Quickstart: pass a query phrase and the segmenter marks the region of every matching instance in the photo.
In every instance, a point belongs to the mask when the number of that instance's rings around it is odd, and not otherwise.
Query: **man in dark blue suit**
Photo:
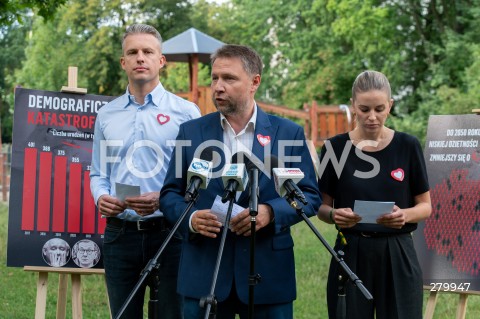
[[[170,222],[176,222],[187,206],[184,197],[188,182],[186,173],[191,162],[205,147],[214,145],[218,147],[221,160],[216,166],[221,169],[224,164],[230,162],[231,155],[241,150],[262,161],[275,154],[286,167],[295,167],[302,170],[306,176],[298,183],[308,202],[304,207],[305,215],[314,216],[321,203],[315,172],[302,127],[288,120],[266,114],[255,103],[254,96],[261,82],[262,62],[258,54],[249,47],[237,45],[225,45],[212,55],[212,98],[219,111],[182,124],[177,138],[177,142],[160,197],[160,208]],[[269,172],[263,172],[259,178],[259,202],[256,220],[255,253],[255,271],[262,277],[254,289],[255,318],[293,319],[293,301],[296,297],[295,265],[290,227],[302,220],[284,198],[279,197],[275,190],[274,181]],[[179,272],[178,292],[186,298],[184,310],[186,319],[204,318],[205,310],[199,304],[200,299],[209,295],[221,237],[222,224],[210,210],[217,195],[222,195],[225,189],[220,178],[213,178],[206,189],[201,189],[196,203],[179,228],[185,236]],[[226,239],[215,289],[214,296],[218,302],[216,314],[218,319],[233,319],[237,313],[242,318],[247,318],[249,295],[250,231],[249,197],[248,190],[240,194],[236,203],[247,208],[231,219]]]

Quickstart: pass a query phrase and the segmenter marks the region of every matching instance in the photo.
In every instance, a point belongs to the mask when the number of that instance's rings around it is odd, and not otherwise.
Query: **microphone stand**
[[[189,196],[188,204],[184,211],[171,230],[154,257],[150,260],[140,274],[141,276],[139,280],[115,317],[115,319],[119,319],[141,286],[143,286],[145,280],[150,276],[150,298],[148,306],[148,319],[158,319],[155,309],[157,302],[158,304],[157,296],[159,281],[158,275],[159,266],[158,259],[186,216],[193,206],[198,197],[198,192],[195,192],[190,198]]]
[[[231,216],[236,192],[232,191],[234,192],[230,192],[226,198],[229,202],[225,220],[225,224],[222,232],[221,239],[216,262],[213,275],[211,287],[209,295],[200,299],[200,307],[206,307],[204,319],[216,319],[217,302],[214,293],[218,276],[220,265],[225,243]]]
[[[363,284],[363,282],[352,271],[345,262],[343,258],[344,253],[343,251],[335,252],[325,239],[321,235],[310,220],[305,214],[302,206],[295,201],[294,195],[287,194],[285,198],[289,203],[291,207],[295,209],[298,215],[302,217],[303,219],[329,252],[337,263],[339,264],[340,268],[344,275],[345,276],[339,275],[339,292],[338,294],[339,298],[337,302],[337,318],[346,318],[345,287],[346,282],[349,280],[357,287],[367,300],[373,300],[373,297]]]
[[[258,176],[259,172],[257,168],[252,168],[250,171],[250,206],[249,210],[251,218],[251,225],[250,248],[250,263],[249,286],[249,292],[248,315],[249,319],[254,319],[254,288],[257,283],[261,280],[260,274],[255,274],[255,247],[256,225],[256,217],[258,213],[258,199],[259,195],[258,182]]]

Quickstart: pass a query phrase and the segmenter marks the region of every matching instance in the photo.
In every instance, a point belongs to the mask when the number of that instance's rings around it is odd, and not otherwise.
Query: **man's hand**
[[[112,196],[106,194],[101,196],[100,196],[97,203],[98,210],[101,215],[108,217],[113,217],[121,213],[125,210],[126,206],[127,205],[123,202]]]
[[[195,212],[192,216],[191,221],[191,225],[194,230],[204,236],[212,238],[216,238],[218,233],[219,233],[222,226],[222,223],[218,221],[217,216],[211,213],[209,208],[204,210],[199,210]]]
[[[238,235],[249,236],[251,235],[251,218],[250,213],[248,208],[247,208],[241,212],[231,219],[230,229]],[[274,215],[272,209],[269,205],[259,204],[258,207],[258,213],[256,217],[256,223],[255,232],[266,226],[273,220]]]
[[[141,216],[146,216],[151,214],[158,210],[159,206],[159,192],[148,192],[150,193],[145,193],[135,197],[127,197],[125,200],[125,204],[130,208],[136,211],[137,214]]]

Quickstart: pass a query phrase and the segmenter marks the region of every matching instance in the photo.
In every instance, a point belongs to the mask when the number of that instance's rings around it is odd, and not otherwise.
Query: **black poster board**
[[[98,214],[89,188],[89,175],[95,119],[99,108],[115,98],[110,96],[86,95],[24,89],[20,88],[15,91],[15,100],[12,154],[7,255],[7,266],[17,267],[30,266],[42,266],[84,268],[102,268],[101,247],[105,222]],[[90,264],[83,263],[90,258]],[[82,254],[85,260],[80,260]]]
[[[432,216],[420,225],[414,236],[418,256],[423,271],[424,285],[436,290],[463,292],[464,291],[480,291],[480,137],[480,115],[430,115],[424,155],[428,173],[432,203]]]

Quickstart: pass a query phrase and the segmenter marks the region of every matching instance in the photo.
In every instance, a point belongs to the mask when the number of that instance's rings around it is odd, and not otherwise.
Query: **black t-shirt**
[[[348,133],[340,134],[326,141],[322,149],[320,158],[321,160],[319,186],[321,192],[330,195],[334,200],[334,207],[342,208],[348,207],[353,210],[355,200],[374,201],[387,201],[394,202],[399,208],[409,208],[414,206],[414,197],[429,190],[426,167],[421,147],[417,139],[410,135],[400,132],[394,132],[394,136],[390,144],[380,151],[370,152],[360,150],[362,144],[354,146],[349,137]],[[375,224],[360,223],[350,229],[361,231],[392,232],[409,232],[416,229],[417,223],[408,223],[401,229],[394,229]]]

